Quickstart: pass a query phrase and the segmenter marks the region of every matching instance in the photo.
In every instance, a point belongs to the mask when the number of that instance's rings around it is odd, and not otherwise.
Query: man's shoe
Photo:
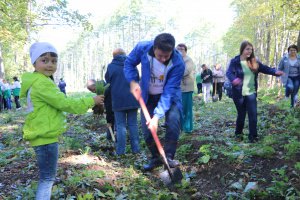
[[[249,143],[257,143],[258,141],[258,137],[253,137],[255,138],[249,139]]]
[[[168,157],[167,156],[167,161],[170,167],[170,168],[174,168],[180,165],[180,162],[178,160],[174,160]]]
[[[151,171],[155,168],[161,166],[163,163],[160,158],[152,158],[148,164],[145,164],[143,167],[145,172],[146,171]]]
[[[239,134],[240,135],[235,135],[235,140],[238,142],[242,142],[243,140],[243,135]]]

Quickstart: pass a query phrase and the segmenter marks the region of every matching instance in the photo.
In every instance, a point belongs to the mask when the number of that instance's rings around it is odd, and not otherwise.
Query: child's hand
[[[93,97],[95,104],[96,105],[103,105],[104,103],[104,95],[98,95]]]

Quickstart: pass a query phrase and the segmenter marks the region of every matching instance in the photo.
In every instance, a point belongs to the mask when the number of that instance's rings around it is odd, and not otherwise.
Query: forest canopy
[[[111,53],[114,48],[121,47],[129,52],[139,40],[153,39],[155,35],[161,32],[178,32],[181,27],[179,21],[179,8],[173,12],[169,12],[167,17],[161,17],[159,7],[174,4],[181,1],[154,1],[136,0],[126,1],[106,19],[99,19],[97,25],[92,26],[89,20],[89,15],[83,15],[78,11],[68,9],[68,0],[47,1],[23,0],[17,1],[8,0],[0,2],[0,77],[10,78],[15,75],[19,75],[23,72],[33,70],[28,63],[29,58],[28,53],[29,45],[36,40],[35,35],[44,26],[52,25],[61,26],[68,25],[72,26],[77,25],[84,28],[76,40],[70,42],[60,56],[60,63],[56,78],[64,77],[67,82],[77,83],[71,87],[76,90],[82,88],[89,78],[102,78],[107,65],[111,60]],[[290,44],[299,44],[299,33],[300,1],[276,0],[235,0],[230,3],[235,14],[231,26],[223,35],[217,37],[215,31],[217,27],[209,21],[202,19],[193,19],[195,25],[185,32],[184,41],[176,41],[186,43],[188,47],[188,52],[195,62],[197,71],[201,63],[206,63],[210,66],[220,62],[225,67],[229,59],[238,53],[240,42],[246,39],[254,44],[256,56],[263,62],[271,66],[276,66]]]

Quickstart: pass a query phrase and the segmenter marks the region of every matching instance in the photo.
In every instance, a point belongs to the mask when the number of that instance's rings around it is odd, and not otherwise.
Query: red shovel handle
[[[170,168],[167,161],[166,157],[165,152],[162,146],[155,130],[151,128],[150,130],[153,138],[155,142],[159,152],[161,155],[163,159],[165,164],[167,167],[169,172],[170,172]],[[142,97],[139,98],[139,103],[140,105],[146,120],[147,121],[149,122],[151,119],[150,115],[144,101]]]

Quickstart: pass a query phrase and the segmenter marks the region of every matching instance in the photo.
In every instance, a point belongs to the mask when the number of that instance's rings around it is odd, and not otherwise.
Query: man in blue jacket
[[[150,132],[150,129],[157,131],[158,123],[159,119],[165,117],[166,130],[164,148],[170,167],[176,167],[180,163],[174,160],[178,140],[180,132],[180,116],[182,111],[181,92],[180,85],[184,72],[185,66],[181,55],[175,49],[175,39],[170,33],[163,33],[156,36],[154,41],[141,42],[136,45],[127,58],[125,62],[124,71],[125,76],[130,85],[130,89],[136,99],[143,98],[151,117],[151,121],[146,121],[143,112],[141,116],[142,129],[146,143],[152,155],[149,163],[143,166],[145,171],[149,171],[162,164],[157,147]],[[141,79],[139,82],[139,75],[137,67],[141,63]]]

